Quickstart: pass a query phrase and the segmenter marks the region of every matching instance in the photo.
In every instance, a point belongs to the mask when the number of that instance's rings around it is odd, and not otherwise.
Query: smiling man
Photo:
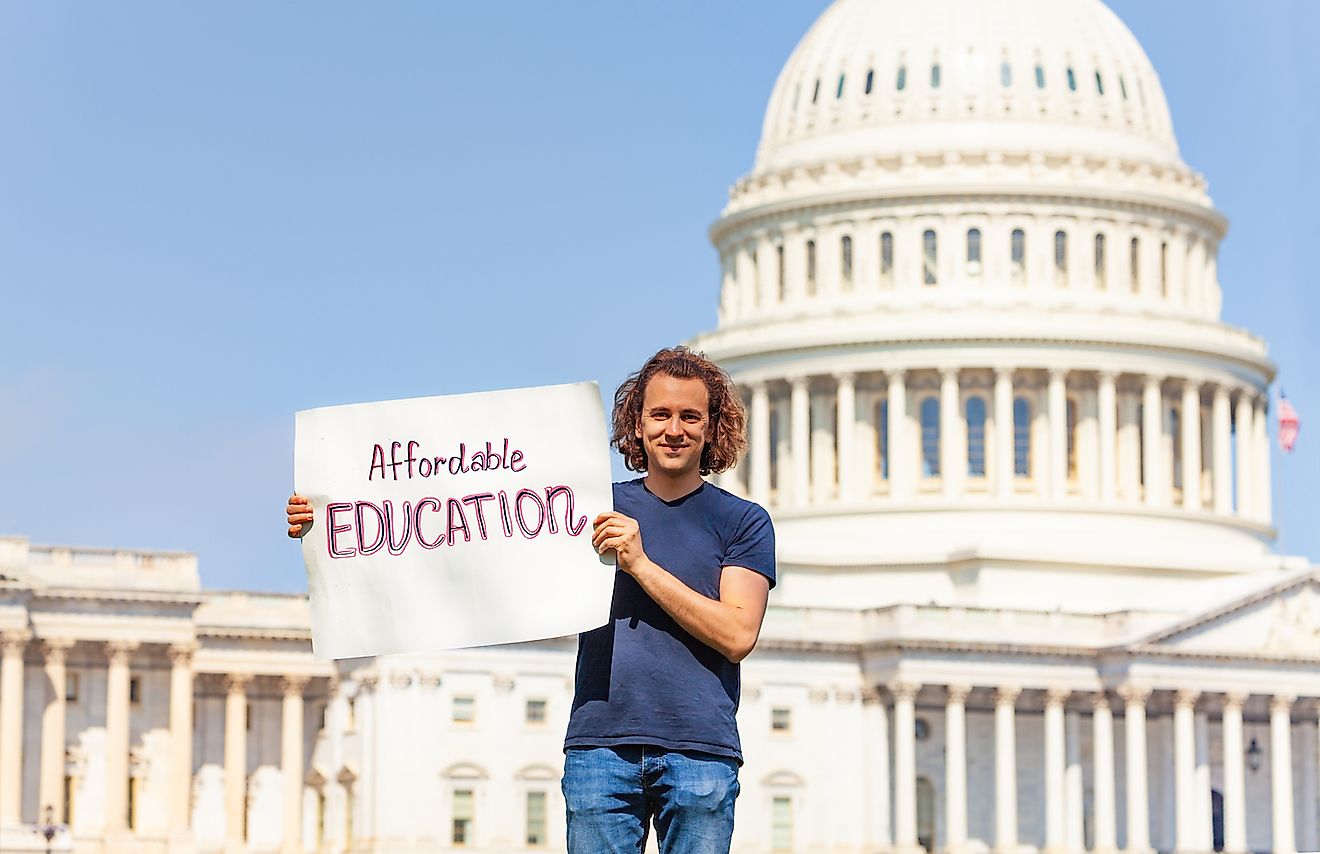
[[[599,550],[615,550],[618,564],[610,623],[580,637],[574,701],[567,734],[563,786],[568,815],[568,849],[575,854],[641,851],[652,820],[663,854],[729,851],[742,754],[735,718],[739,700],[739,663],[755,646],[775,575],[773,528],[765,509],[704,481],[703,476],[729,469],[746,448],[744,408],[728,375],[703,356],[681,347],[660,351],[618,389],[615,396],[612,441],[630,469],[646,476],[614,486],[614,511],[596,518],[593,541]]]

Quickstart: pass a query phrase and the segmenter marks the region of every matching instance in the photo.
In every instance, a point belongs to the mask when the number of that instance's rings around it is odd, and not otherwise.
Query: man
[[[580,636],[574,699],[566,738],[563,786],[568,822],[568,850],[574,854],[641,851],[652,821],[662,854],[704,854],[729,851],[742,754],[735,719],[739,698],[739,662],[755,647],[775,573],[773,529],[766,510],[704,481],[703,476],[730,468],[745,449],[745,411],[735,388],[724,371],[701,355],[680,347],[660,351],[616,391],[611,439],[630,469],[645,477],[614,485],[614,510],[595,518],[593,543],[599,551],[614,550],[618,563],[609,624]],[[294,495],[287,509],[290,536],[302,536],[312,519],[307,500]]]

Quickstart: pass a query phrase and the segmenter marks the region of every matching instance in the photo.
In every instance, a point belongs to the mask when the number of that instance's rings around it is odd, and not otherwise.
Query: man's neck
[[[648,491],[664,501],[674,501],[691,493],[701,486],[703,480],[699,472],[694,471],[674,477],[661,472],[650,471],[644,478],[644,483]]]

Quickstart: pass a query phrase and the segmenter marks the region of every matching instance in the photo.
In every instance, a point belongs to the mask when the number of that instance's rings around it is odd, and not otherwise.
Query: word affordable
[[[301,544],[308,575],[314,654],[321,659],[406,652],[424,652],[563,636],[598,627],[607,622],[614,575],[592,549],[590,520],[612,506],[605,419],[596,383],[566,385],[330,407],[299,412],[296,419],[295,492],[310,498],[315,522]],[[555,412],[554,430],[546,429],[545,412]]]

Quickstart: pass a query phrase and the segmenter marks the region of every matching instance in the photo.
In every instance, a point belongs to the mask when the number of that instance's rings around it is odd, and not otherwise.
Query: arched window
[[[974,276],[979,275],[981,271],[981,231],[976,228],[971,228],[967,233],[967,256],[968,272]]]
[[[777,247],[777,280],[778,298],[781,302],[786,298],[785,290],[784,247],[782,244]]]
[[[1001,85],[1006,88],[1011,86],[1012,80],[1011,64],[1006,60],[1001,62],[1000,73]]]
[[[852,238],[849,236],[843,236],[841,240],[841,271],[843,284],[846,290],[851,287],[853,275],[853,263]]]
[[[836,92],[836,99],[842,99],[845,87],[845,79],[846,75],[841,74],[838,81]]]
[[[1070,91],[1077,92],[1077,85],[1075,73],[1073,67],[1068,67],[1066,70],[1067,81]]]
[[[1162,241],[1160,251],[1160,275],[1161,295],[1166,298],[1169,296],[1168,287],[1168,243]]]
[[[967,430],[968,475],[974,477],[985,477],[986,471],[985,439],[987,410],[985,399],[979,396],[973,396],[966,399],[965,414]]]
[[[1060,286],[1066,286],[1068,269],[1067,254],[1067,234],[1061,230],[1054,234],[1054,265],[1056,284]]]
[[[921,434],[922,477],[931,478],[940,476],[940,401],[934,397],[927,397],[922,401],[919,411]]]
[[[807,291],[808,295],[815,295],[816,291],[816,245],[814,240],[808,240],[806,244],[807,256]]]
[[[1105,94],[1102,76],[1100,71],[1095,71],[1095,80],[1098,94],[1102,96]]]
[[[1128,99],[1128,95],[1124,79],[1120,74],[1119,78],[1120,93],[1123,100],[1125,101]]]
[[[1078,459],[1077,455],[1078,443],[1078,430],[1077,405],[1075,399],[1069,398],[1066,402],[1066,424],[1067,436],[1066,440],[1067,472],[1069,480],[1076,480],[1078,476]]]
[[[906,84],[906,65],[900,65],[896,78],[896,91],[904,91]]]
[[[865,82],[865,94],[869,95],[873,92],[874,76],[874,70],[868,70]]]
[[[880,477],[883,481],[889,479],[889,456],[888,403],[887,399],[882,399],[876,406],[875,418],[877,442],[877,458]]]
[[[1038,89],[1045,89],[1045,78],[1043,66],[1038,63],[1035,67],[1035,76],[1036,84]]]
[[[1094,259],[1095,285],[1098,290],[1105,290],[1107,286],[1107,271],[1105,247],[1105,235],[1097,232],[1094,243]]]
[[[1010,269],[1013,280],[1018,283],[1022,283],[1025,278],[1025,233],[1023,229],[1014,229],[1011,234],[1010,256],[1011,260]]]
[[[1016,477],[1027,478],[1031,477],[1031,426],[1032,408],[1029,400],[1024,397],[1017,397],[1013,402],[1014,458],[1014,473]]]
[[[812,100],[812,104],[816,104],[818,100],[820,89],[820,81],[818,78],[815,82],[813,91]]]
[[[941,77],[941,68],[939,63],[934,63],[931,68],[930,83],[932,89],[937,89],[940,87]]]
[[[923,274],[924,284],[930,286],[936,285],[938,281],[937,272],[937,242],[936,233],[932,230],[926,230],[923,235]]]
[[[1133,237],[1130,242],[1130,278],[1131,290],[1134,294],[1139,293],[1140,287],[1140,247],[1139,238]]]
[[[886,231],[880,235],[880,275],[882,283],[887,286],[892,285],[894,265],[894,244],[892,232]]]

